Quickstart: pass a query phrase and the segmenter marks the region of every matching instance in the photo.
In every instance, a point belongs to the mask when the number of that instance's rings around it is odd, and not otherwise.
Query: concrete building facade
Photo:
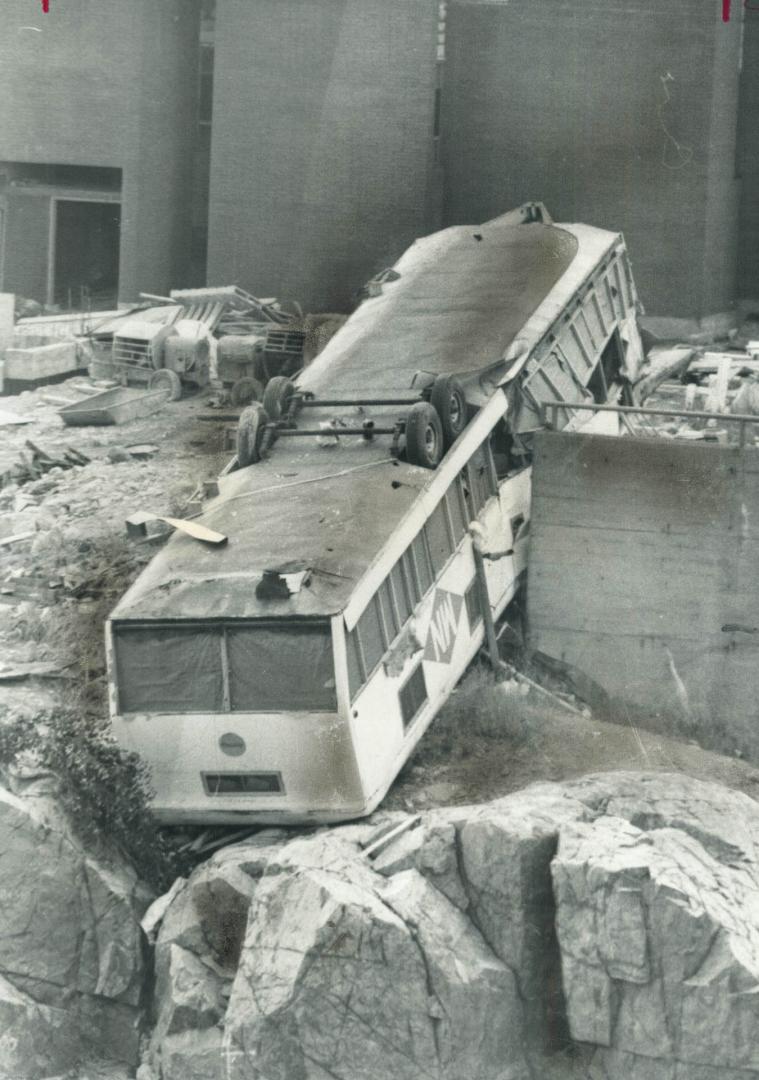
[[[726,309],[736,297],[738,210],[741,184],[736,174],[736,138],[742,35],[740,8],[729,23],[721,21],[721,6],[711,0],[669,0],[663,5],[644,0],[604,0],[604,4],[562,0],[486,0],[454,0],[448,6],[448,50],[443,111],[446,224],[476,221],[531,198],[541,198],[557,220],[589,222],[625,232],[642,301],[651,313],[695,316]]]
[[[722,22],[720,0],[604,0],[206,0],[56,0],[45,17],[35,0],[4,0],[0,14],[0,288],[64,306],[116,289],[122,301],[187,285],[236,283],[255,293],[297,300],[310,310],[349,310],[362,283],[395,260],[414,238],[444,225],[482,221],[526,200],[542,199],[557,220],[580,220],[625,232],[644,306],[652,313],[695,317],[729,308],[740,296],[759,297],[759,207],[753,195],[759,172],[759,133],[752,120],[759,102],[759,16],[734,5],[731,22]]]
[[[393,263],[414,238],[435,229],[439,221],[434,134],[438,1],[432,0],[216,0],[214,108],[212,130],[208,273],[213,279],[245,280],[253,292],[286,295],[318,309],[346,310],[356,290],[374,273]]]
[[[198,6],[195,0],[64,0],[51,6],[49,15],[27,0],[4,0],[0,17],[0,215],[2,239],[0,288],[49,304],[75,307],[78,300],[133,299],[140,290],[163,293],[186,274],[190,237],[187,202],[183,198],[191,166],[189,130],[196,107]]]

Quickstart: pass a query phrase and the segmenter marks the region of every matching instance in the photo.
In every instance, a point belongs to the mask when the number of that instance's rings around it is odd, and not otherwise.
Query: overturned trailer
[[[555,225],[537,203],[481,225],[448,229],[415,243],[299,378],[272,381],[264,405],[252,405],[241,421],[238,467],[225,476],[200,520],[229,539],[213,549],[176,534],[114,609],[107,630],[112,724],[120,744],[141,754],[151,766],[157,816],[168,822],[327,822],[364,815],[374,809],[483,642],[487,620],[500,618],[518,589],[526,567],[530,508],[530,434],[542,425],[541,401],[628,401],[641,358],[635,290],[622,236],[587,225]],[[590,423],[603,431],[619,423],[618,414],[600,413]],[[484,553],[484,580],[477,577],[474,544]],[[558,411],[557,426],[576,425],[575,413]]]

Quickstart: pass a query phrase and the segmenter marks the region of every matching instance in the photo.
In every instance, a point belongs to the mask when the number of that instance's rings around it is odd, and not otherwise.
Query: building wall
[[[759,53],[759,12],[747,12],[745,16],[744,31],[744,52],[741,85],[741,98],[738,161],[742,192],[740,215],[738,279],[738,296],[759,302]]]
[[[27,0],[4,0],[0,17],[0,92],[3,120],[0,130],[0,161],[122,168],[122,226],[120,280],[120,299],[132,300],[140,290],[160,292],[183,283],[190,239],[186,200],[179,198],[190,167],[190,141],[196,96],[197,5],[194,0],[81,0],[51,4],[49,15]],[[13,290],[16,272],[23,283],[30,279],[28,267],[21,271],[6,257],[4,288]],[[13,228],[9,206],[8,230]]]
[[[734,300],[736,224],[739,184],[734,174],[741,25],[741,10],[735,3],[732,22],[723,24],[717,0],[669,0],[665,3],[623,0],[587,3],[576,0],[451,0],[448,6],[448,54],[443,109],[446,224],[478,222],[528,199],[543,199],[556,220],[582,221],[625,232],[642,301],[650,313],[687,316],[722,310]]]
[[[374,273],[391,264],[413,240],[436,226],[432,193],[434,181],[433,128],[438,0],[217,0],[210,198],[208,280],[216,284],[236,283],[254,293],[295,299],[311,310],[348,309],[355,291]]]
[[[535,438],[527,598],[530,647],[564,663],[596,684],[608,697],[606,704],[613,719],[635,723],[658,718],[658,723],[689,731],[704,744],[738,751],[759,763],[759,645],[756,628],[759,599],[759,453],[755,449],[638,438],[621,438],[541,431]]]

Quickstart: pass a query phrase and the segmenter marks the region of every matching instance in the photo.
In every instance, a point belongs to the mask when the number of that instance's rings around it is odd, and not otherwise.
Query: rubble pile
[[[648,355],[648,367],[635,389],[637,397],[647,408],[674,409],[679,416],[641,416],[633,423],[636,433],[668,438],[711,441],[735,446],[743,441],[752,446],[757,442],[757,429],[751,423],[743,433],[739,424],[728,419],[737,416],[756,416],[759,424],[759,342],[750,341],[746,350],[732,347],[717,351],[689,346],[655,346]]]
[[[535,1077],[652,1080],[749,1080],[759,1077],[755,1032],[759,1018],[755,989],[759,975],[759,860],[756,849],[759,806],[746,796],[677,775],[618,773],[588,777],[567,785],[541,784],[490,804],[436,810],[414,817],[399,813],[286,841],[272,831],[222,849],[175,889],[157,933],[155,1023],[144,1073],[167,1080],[238,1080],[259,1073],[271,1080],[330,1076],[353,1080],[386,1080],[386,1076],[531,1080]]]
[[[204,478],[216,476],[226,459],[219,432],[199,430],[192,417],[202,406],[198,398],[166,403],[161,412],[113,427],[64,427],[57,406],[67,397],[76,396],[85,383],[80,377],[57,385],[54,392],[44,387],[4,398],[0,417],[0,716],[8,711],[32,714],[75,696],[79,705],[87,688],[97,681],[98,696],[86,695],[88,707],[105,708],[102,623],[113,603],[154,552],[159,535],[142,544],[127,537],[126,518],[137,511],[184,516],[190,497]]]

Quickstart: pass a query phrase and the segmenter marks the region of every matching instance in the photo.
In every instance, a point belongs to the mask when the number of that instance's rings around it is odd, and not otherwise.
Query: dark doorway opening
[[[619,381],[621,368],[624,362],[624,355],[623,348],[618,331],[615,331],[607,343],[588,383],[588,388],[592,394],[596,403],[603,404],[608,401],[609,389],[613,384]]]
[[[93,200],[56,198],[54,204],[54,254],[52,296],[53,302],[64,310],[103,310],[114,307],[117,303],[121,220],[121,205],[115,201],[101,202]]]

